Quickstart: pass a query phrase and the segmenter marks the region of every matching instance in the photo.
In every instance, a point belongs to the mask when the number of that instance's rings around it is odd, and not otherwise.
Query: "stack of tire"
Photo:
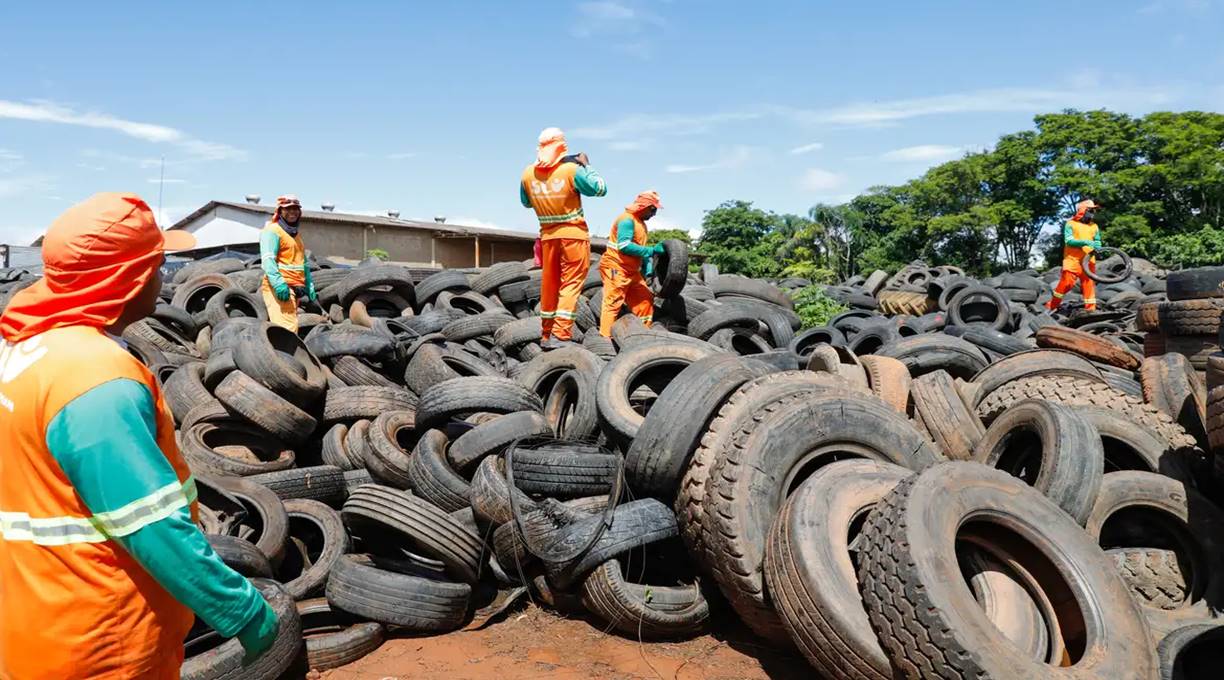
[[[1162,663],[1199,665],[1194,651],[1215,636],[1223,537],[1211,399],[1189,360],[1177,353],[1144,358],[1134,322],[1151,278],[1140,274],[1096,314],[1052,316],[1038,307],[1047,287],[1030,272],[978,282],[953,269],[916,264],[892,278],[881,271],[846,284],[856,307],[820,328],[801,330],[788,293],[769,282],[719,273],[710,264],[689,275],[682,249],[672,243],[658,264],[655,326],[624,316],[607,339],[592,331],[602,295],[597,279],[587,281],[574,345],[545,353],[539,346],[538,275],[520,263],[428,274],[376,263],[313,270],[322,305],[301,311],[297,335],[268,325],[242,294],[257,290],[259,273],[251,261],[200,261],[180,270],[163,291],[167,301],[128,344],[161,378],[186,457],[201,481],[201,523],[224,559],[258,581],[283,618],[281,641],[242,677],[273,678],[296,667],[334,668],[376,649],[390,626],[432,634],[458,629],[488,603],[523,593],[565,612],[587,612],[629,637],[677,638],[702,633],[721,603],[771,644],[796,647],[827,677],[1041,677],[1068,663],[1093,676],[1155,677],[1159,643]],[[184,678],[223,677],[241,662],[241,648],[201,628],[190,636]],[[891,293],[925,296],[898,313],[881,312]]]
[[[1224,306],[1224,267],[1209,267],[1171,272],[1168,279],[1168,301],[1159,305],[1157,312],[1159,332],[1164,341],[1164,350],[1186,356],[1197,371],[1206,372],[1208,355],[1219,351],[1220,316]]]

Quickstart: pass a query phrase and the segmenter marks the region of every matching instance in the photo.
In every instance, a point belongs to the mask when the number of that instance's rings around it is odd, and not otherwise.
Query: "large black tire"
[[[682,241],[674,239],[667,239],[662,241],[663,251],[654,255],[654,264],[655,282],[658,296],[664,298],[679,294],[687,284],[688,272],[689,252],[687,244]]]
[[[305,345],[314,356],[322,360],[327,360],[335,357],[347,355],[365,358],[375,361],[382,361],[393,359],[396,353],[396,338],[377,331],[356,326],[321,326],[314,327],[305,340]]]
[[[824,676],[876,680],[892,680],[892,668],[872,629],[860,596],[850,546],[859,536],[854,533],[855,523],[912,471],[908,469],[870,461],[843,461],[830,464],[809,478],[786,500],[773,524],[766,547],[764,572],[774,606],[800,652]]]
[[[220,559],[228,566],[243,576],[249,578],[259,577],[266,578],[273,578],[273,568],[267,556],[253,544],[246,540],[231,535],[208,535],[207,539],[209,544]]]
[[[1144,400],[1184,427],[1204,448],[1208,445],[1205,421],[1207,398],[1206,386],[1187,358],[1179,354],[1166,354],[1161,356],[1146,358],[1141,366],[1140,373]]]
[[[765,543],[773,517],[786,498],[806,478],[823,465],[845,458],[864,458],[920,470],[942,459],[941,454],[902,416],[877,399],[840,394],[810,398],[800,403],[772,404],[760,409],[750,421],[742,422],[710,473],[706,495],[706,515],[714,525],[712,549],[717,557],[712,569],[722,591],[750,628],[771,632],[779,625],[767,595],[762,572]]]
[[[949,323],[956,326],[985,325],[996,330],[1001,330],[1009,324],[1011,316],[1007,299],[997,289],[982,285],[973,284],[963,288],[950,299],[948,306]]]
[[[339,505],[347,495],[342,469],[333,466],[321,465],[252,475],[246,478],[271,490],[282,500],[297,499],[308,499],[315,500],[331,505]]]
[[[479,577],[483,546],[480,538],[464,527],[443,510],[401,491],[376,485],[359,488],[350,495],[341,513],[346,525],[360,536],[363,530],[389,531],[413,545],[413,551],[439,560],[445,565],[448,574],[464,583],[476,583]]]
[[[373,266],[362,266],[349,270],[349,274],[327,291],[329,303],[333,298],[346,308],[362,293],[377,286],[388,287],[394,293],[402,297],[411,305],[415,303],[417,295],[414,291],[411,274],[407,268],[397,265],[382,264]]]
[[[433,386],[456,378],[481,376],[488,377],[500,377],[501,373],[488,363],[471,355],[460,346],[449,343],[442,345],[424,343],[416,351],[409,362],[404,375],[406,385],[418,394],[422,394]]]
[[[267,310],[264,302],[253,294],[234,288],[221,291],[209,299],[202,313],[202,320],[210,326],[216,326],[229,318],[242,317],[267,321]]]
[[[1075,406],[1093,406],[1111,409],[1123,415],[1132,421],[1146,426],[1177,448],[1193,448],[1196,442],[1184,429],[1154,407],[1145,403],[1139,398],[1127,395],[1103,383],[1076,376],[1052,375],[1025,378],[1011,382],[996,390],[978,403],[976,410],[979,417],[987,424],[1012,405],[1026,399],[1042,399]]]
[[[447,437],[442,431],[434,429],[423,433],[408,460],[407,477],[411,488],[416,495],[448,512],[453,512],[470,507],[470,484],[453,470],[446,460]]]
[[[192,641],[187,641],[188,655],[183,662],[180,671],[182,680],[278,680],[300,656],[303,646],[301,622],[294,601],[280,584],[266,579],[255,579],[253,583],[270,605],[277,618],[277,635],[271,647],[250,663],[244,664],[245,651],[238,639],[233,638],[199,654],[191,655]],[[201,637],[201,644],[214,644],[220,636],[210,630]]]
[[[632,550],[677,536],[676,518],[670,508],[655,499],[640,499],[617,506],[606,528],[591,547],[569,561],[544,563],[551,584],[560,589],[567,589],[580,582],[597,567],[607,561]],[[551,533],[554,547],[570,549],[586,545],[593,533],[605,524],[604,515],[584,514]]]
[[[488,457],[482,461],[472,479],[470,495],[472,508],[478,524],[482,522],[491,527],[496,527],[512,521],[513,517],[510,498],[511,488],[504,477],[504,463],[499,457]],[[536,503],[525,494],[516,488],[512,491],[516,496],[515,502],[524,513],[536,508]]]
[[[521,411],[542,411],[543,404],[538,396],[520,384],[508,378],[490,377],[465,377],[452,380],[430,387],[423,392],[416,408],[416,426],[418,430],[444,426],[447,421],[453,417],[479,412],[506,414]]]
[[[355,386],[329,389],[325,397],[322,415],[323,422],[327,424],[357,419],[373,419],[388,411],[412,411],[417,407],[418,399],[411,391],[402,388],[390,387]]]
[[[484,295],[489,295],[497,292],[500,287],[517,282],[526,281],[530,278],[527,267],[522,262],[504,262],[491,265],[471,282],[473,290]]]
[[[364,446],[357,447],[363,465],[379,483],[386,484],[399,489],[409,489],[413,485],[408,470],[410,466],[410,452],[416,445],[415,416],[411,411],[384,411],[364,429]],[[352,429],[359,429],[359,424]]]
[[[795,336],[789,321],[780,308],[759,303],[747,304],[728,303],[713,306],[690,321],[687,326],[688,334],[695,338],[708,339],[719,330],[732,327],[747,328],[754,331],[761,322],[768,328],[772,347],[786,348]]]
[[[597,381],[607,363],[585,347],[575,346],[545,352],[535,357],[521,366],[514,379],[543,399],[549,395],[555,382],[567,371],[577,371],[584,374],[589,380]]]
[[[941,334],[926,334],[902,339],[882,348],[877,354],[897,359],[904,362],[914,378],[937,370],[945,370],[952,376],[968,380],[985,368],[990,362],[980,349],[963,339]]]
[[[705,628],[709,620],[709,606],[699,586],[648,586],[630,582],[625,578],[620,562],[614,559],[604,563],[591,572],[582,583],[582,600],[587,609],[621,633],[633,638],[678,638],[697,634]]]
[[[1169,300],[1174,301],[1220,297],[1224,295],[1224,291],[1221,287],[1224,283],[1224,267],[1218,266],[1211,266],[1170,272],[1167,279],[1167,294]]]
[[[280,567],[281,580],[286,589],[296,601],[322,593],[332,568],[349,551],[350,543],[348,535],[338,512],[319,501],[299,498],[285,501],[284,508],[289,518],[291,538],[301,541],[307,549],[311,564],[306,565],[299,555],[296,559],[290,550]],[[292,573],[293,578],[285,578]]]
[[[518,439],[549,435],[553,434],[552,428],[543,415],[534,411],[524,411],[500,416],[488,422],[480,424],[458,437],[450,446],[446,455],[451,465],[460,472],[469,472],[475,469],[486,456],[499,453],[512,442]]]
[[[163,392],[165,400],[176,422],[181,424],[190,410],[200,404],[214,399],[203,383],[203,377],[205,366],[204,362],[194,362],[180,367],[163,383]]]
[[[1047,375],[1072,375],[1082,377],[1099,382],[1104,382],[1101,371],[1086,359],[1074,353],[1060,350],[1038,349],[1015,354],[993,363],[974,376],[971,382],[977,386],[973,407],[997,389],[1009,383],[1023,378]]]
[[[197,480],[201,505],[208,507],[208,499],[210,495],[224,494],[238,503],[244,516],[240,519],[235,516],[229,517],[226,522],[230,535],[237,535],[253,542],[268,558],[274,568],[282,562],[289,532],[288,517],[282,501],[271,491],[265,487],[242,478],[221,476],[212,478],[200,476]]]
[[[298,336],[291,331],[273,324],[264,324],[248,331],[233,349],[233,357],[237,368],[269,389],[299,407],[308,408],[322,396],[326,388],[326,377],[318,360],[312,355]]]
[[[951,460],[971,460],[975,447],[985,433],[985,429],[980,420],[964,402],[952,378],[943,370],[923,375],[912,381],[910,388],[914,417],[927,431],[946,457]]]
[[[585,372],[570,370],[558,378],[544,401],[544,417],[558,437],[575,440],[582,440],[596,437],[599,430],[598,408],[595,393],[597,386],[597,377]]]
[[[1158,645],[1160,680],[1211,680],[1224,664],[1224,624],[1210,623],[1200,623],[1183,627],[1166,636]]]
[[[232,422],[197,422],[180,431],[180,441],[183,454],[193,469],[220,475],[246,476],[286,470],[294,466],[296,458],[294,451],[288,449],[274,436],[270,436],[260,428]]]
[[[869,619],[896,672],[908,677],[960,679],[967,678],[1151,678],[1156,669],[1146,623],[1108,558],[1070,517],[1038,492],[1002,472],[967,462],[946,462],[900,482],[869,514],[859,554],[858,576]],[[966,589],[956,553],[957,543],[967,541],[990,552],[992,546],[1002,546],[1045,600],[1071,604],[1056,611],[1070,644],[1050,645],[1067,651],[1065,660],[1034,659],[1031,653],[1015,645],[984,615],[982,607]],[[1086,650],[1080,634],[1092,630]]]
[[[209,274],[199,276],[181,284],[176,289],[171,304],[194,315],[203,312],[209,300],[215,295],[223,290],[233,289],[235,287],[232,281],[224,274]]]
[[[422,304],[430,302],[440,293],[447,290],[456,291],[470,290],[471,287],[467,277],[464,273],[454,270],[445,270],[429,276],[416,286],[416,293],[417,301]]]
[[[1139,369],[1141,361],[1133,353],[1107,339],[1088,332],[1057,325],[1048,325],[1038,330],[1035,336],[1038,346],[1044,348],[1058,349],[1073,352],[1091,361],[1118,367],[1131,371]]]
[[[1224,298],[1211,298],[1160,303],[1158,307],[1159,330],[1167,336],[1213,336],[1219,333],[1221,322],[1221,313],[1224,309]]]
[[[757,279],[752,279],[736,275],[727,274],[716,276],[713,281],[705,281],[717,298],[728,297],[750,298],[767,302],[789,309],[794,309],[794,303],[783,290],[765,281]]]
[[[974,449],[973,460],[1009,473],[1037,489],[1081,524],[1086,521],[1101,487],[1104,467],[1104,451],[1100,436],[1091,422],[1068,406],[1040,400],[1027,400],[1016,403],[994,420]]]
[[[244,270],[247,265],[239,258],[228,257],[209,260],[204,260],[188,263],[175,272],[174,276],[170,279],[172,283],[179,284],[207,274],[229,274]]]
[[[662,393],[674,377],[690,364],[718,351],[708,344],[661,342],[651,342],[624,348],[601,373],[597,385],[596,398],[601,420],[610,434],[626,442],[635,438],[645,416],[634,410],[630,403],[630,396],[638,386],[647,385],[657,394]]]
[[[515,321],[513,316],[503,310],[494,312],[486,312],[452,321],[442,328],[440,332],[450,341],[460,343],[481,336],[493,336],[499,328]]]
[[[611,491],[620,466],[617,455],[598,452],[598,447],[558,442],[525,448],[517,448],[513,453],[512,460],[515,485],[522,491],[557,498],[576,498],[606,494]]]
[[[771,372],[764,364],[732,355],[716,354],[698,360],[683,370],[660,394],[655,406],[642,421],[625,457],[625,472],[627,480],[637,493],[656,497],[668,502],[672,501],[689,462],[709,424],[727,398],[749,380]]]
[[[1100,436],[1104,450],[1105,473],[1130,470],[1158,473],[1181,481],[1192,487],[1197,485],[1196,470],[1204,456],[1203,452],[1191,446],[1175,445],[1147,424],[1129,419],[1127,415],[1106,407],[1073,405],[1073,409],[1091,422]]]
[[[403,627],[407,630],[425,632],[440,632],[453,630],[461,626],[466,614],[472,589],[468,584],[437,581],[413,575],[400,573],[360,563],[352,556],[346,556],[336,563],[328,580],[326,590],[328,602],[335,608],[366,619]]]
[[[347,386],[399,387],[400,385],[388,378],[361,359],[351,356],[341,356],[334,360],[331,367],[332,373]]]
[[[358,660],[378,649],[385,640],[385,627],[378,622],[362,621],[332,608],[325,598],[315,598],[297,602],[297,610],[301,619],[309,669],[323,671],[342,667]]]
[[[1124,471],[1107,475],[1097,501],[1086,524],[1086,531],[1104,548],[1142,547],[1169,550],[1175,552],[1187,593],[1184,600],[1169,599],[1167,590],[1131,587],[1130,591],[1146,616],[1156,641],[1181,626],[1215,616],[1224,597],[1224,513],[1203,495],[1176,480],[1146,472]]]
[[[298,443],[307,439],[317,426],[316,419],[240,371],[234,371],[225,377],[215,390],[215,396],[226,407],[266,432],[289,443]]]

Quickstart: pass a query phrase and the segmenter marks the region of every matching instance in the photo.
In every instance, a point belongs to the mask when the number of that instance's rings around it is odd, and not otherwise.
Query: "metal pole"
[[[480,241],[478,235],[474,237],[474,255],[475,267],[480,267]]]

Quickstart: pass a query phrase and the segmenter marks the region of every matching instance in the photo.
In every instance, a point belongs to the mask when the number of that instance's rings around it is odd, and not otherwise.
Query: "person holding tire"
[[[298,330],[297,310],[298,300],[304,297],[317,303],[317,295],[306,260],[306,252],[299,231],[302,212],[300,200],[294,194],[277,197],[277,204],[272,220],[267,223],[261,232],[260,239],[261,267],[264,273],[261,290],[270,322],[294,332]]]
[[[127,326],[153,312],[159,297],[164,251],[190,248],[195,240],[188,232],[159,230],[150,207],[134,194],[102,193],[68,210],[49,227],[43,242],[44,277],[12,298],[0,321],[0,544],[0,678],[31,680],[70,678],[179,678],[184,655],[183,641],[197,616],[224,637],[237,637],[251,660],[270,647],[278,634],[278,617],[256,589],[218,557],[194,522],[198,514],[195,482],[175,440],[174,422],[155,377],[116,340]]]
[[[585,153],[567,155],[568,148],[563,132],[553,126],[542,131],[538,138],[537,161],[525,169],[520,180],[520,201],[524,207],[535,209],[540,225],[542,271],[540,303],[542,323],[541,344],[546,351],[571,343],[577,303],[590,266],[590,239],[582,205],[582,196],[603,197],[608,191],[604,179],[590,167]]]
[[[645,223],[654,216],[661,207],[658,192],[642,191],[616,220],[608,239],[607,249],[600,261],[600,273],[603,284],[603,296],[600,323],[600,335],[611,337],[613,325],[619,315],[623,304],[627,304],[632,312],[648,327],[652,325],[654,295],[646,280],[652,273],[654,254],[662,251],[662,244],[647,245],[647,231]]]
[[[1098,226],[1095,222],[1095,211],[1103,206],[1091,200],[1082,200],[1076,206],[1077,211],[1073,217],[1064,227],[1064,250],[1061,277],[1048,304],[1050,311],[1057,311],[1066,293],[1073,288],[1077,280],[1081,283],[1085,311],[1096,311],[1095,283],[1086,273],[1081,263],[1085,256],[1102,245]],[[1087,266],[1095,272],[1094,265]]]

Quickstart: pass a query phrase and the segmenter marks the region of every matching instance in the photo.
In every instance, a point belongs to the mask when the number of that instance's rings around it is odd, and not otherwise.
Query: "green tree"
[[[659,230],[652,230],[648,231],[648,244],[652,245],[670,239],[679,240],[687,244],[691,245],[692,239],[690,235],[687,231],[680,229],[661,229]]]
[[[775,252],[784,239],[775,229],[779,221],[775,214],[753,207],[751,202],[734,200],[725,202],[704,214],[702,225],[702,234],[698,244],[698,252],[702,253],[724,273],[733,273],[756,277],[772,277],[780,273],[784,266],[775,258]]]

